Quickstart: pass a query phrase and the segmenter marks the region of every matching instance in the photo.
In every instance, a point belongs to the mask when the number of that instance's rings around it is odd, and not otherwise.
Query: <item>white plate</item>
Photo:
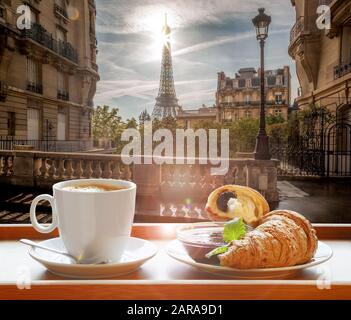
[[[91,265],[77,264],[73,262],[67,257],[37,248],[31,248],[29,252],[30,256],[44,266],[53,274],[69,278],[86,279],[97,279],[115,277],[121,276],[135,271],[143,265],[147,261],[154,257],[157,252],[157,248],[150,242],[142,239],[134,238],[129,238],[127,245],[126,250],[120,262],[97,265]],[[40,242],[40,244],[51,248],[65,251],[64,245],[60,237]]]
[[[318,243],[318,249],[313,259],[309,262],[305,264],[291,267],[256,269],[248,269],[244,270],[201,263],[194,261],[188,254],[182,244],[179,240],[174,240],[167,246],[167,253],[173,258],[181,262],[194,267],[202,271],[228,277],[243,279],[263,279],[282,278],[286,278],[291,276],[298,271],[318,265],[327,261],[332,257],[333,253],[331,248],[326,244],[320,241]]]

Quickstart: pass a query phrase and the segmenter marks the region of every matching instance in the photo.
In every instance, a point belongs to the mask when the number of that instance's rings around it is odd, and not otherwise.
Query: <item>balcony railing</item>
[[[95,8],[96,7],[95,0],[88,0],[89,5]]]
[[[63,17],[67,20],[69,19],[68,17],[67,10],[64,8],[63,8],[57,4],[55,2],[54,7],[54,12],[55,14]]]
[[[92,142],[88,141],[74,140],[68,140],[62,141],[50,139],[44,140],[37,140],[17,139],[8,136],[0,137],[0,150],[14,150],[18,148],[28,149],[37,151],[56,152],[80,152],[90,150],[93,148]]]
[[[29,31],[25,29],[22,31],[24,38],[28,38],[53,51],[57,54],[66,58],[74,63],[78,63],[78,54],[76,50],[70,43],[63,41],[59,41],[55,40],[51,34],[43,27],[39,23],[34,23]]]
[[[42,94],[43,92],[43,88],[41,84],[31,83],[33,82],[27,82],[26,90],[39,94]]]
[[[335,67],[334,68],[334,78],[337,79],[351,72],[351,58],[350,61],[347,63],[341,63]]]
[[[64,91],[58,90],[57,95],[57,99],[65,101],[69,101],[69,93],[66,91]]]
[[[304,18],[302,15],[296,22],[294,26],[292,28],[290,34],[290,44],[291,44],[300,36],[304,29],[304,22],[305,24]]]
[[[229,169],[225,175],[215,176],[211,174],[211,165],[199,164],[198,158],[194,165],[185,164],[181,165],[155,165],[126,165],[118,155],[108,155],[81,153],[63,153],[8,151],[0,151],[0,183],[6,183],[25,186],[50,187],[56,182],[74,179],[106,178],[132,180],[138,185],[138,197],[146,197],[145,201],[139,200],[139,204],[143,203],[160,209],[160,203],[164,203],[163,210],[165,215],[171,213],[173,204],[179,203],[190,211],[195,202],[204,205],[208,196],[215,188],[227,184],[237,184],[251,187],[263,193],[269,202],[275,202],[279,200],[277,189],[277,169],[278,161],[258,161],[251,159],[228,159]],[[191,204],[183,201],[191,198]],[[188,159],[184,159],[186,164]]]
[[[245,101],[241,101],[243,102],[224,102],[220,103],[221,106],[226,107],[256,107],[261,105],[261,102],[259,101],[251,101],[249,102]],[[269,106],[275,106],[275,105],[279,106],[284,105],[286,104],[286,100],[277,101],[273,100],[268,100],[270,101],[266,101],[266,105]]]

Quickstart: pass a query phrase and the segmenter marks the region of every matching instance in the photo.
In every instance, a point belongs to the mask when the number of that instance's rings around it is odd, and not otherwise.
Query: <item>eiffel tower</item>
[[[178,113],[179,108],[178,101],[175,90],[173,74],[172,58],[171,51],[171,29],[168,25],[167,20],[167,14],[165,17],[165,24],[163,28],[163,32],[165,40],[163,48],[161,74],[159,91],[158,95],[156,99],[156,103],[152,115],[152,119],[163,119],[167,117],[171,117],[176,118]]]

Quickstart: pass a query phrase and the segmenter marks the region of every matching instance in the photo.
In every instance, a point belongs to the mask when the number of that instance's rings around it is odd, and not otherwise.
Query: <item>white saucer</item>
[[[48,271],[56,275],[70,278],[85,279],[96,279],[116,277],[131,273],[135,271],[143,265],[147,261],[154,257],[157,252],[157,248],[150,242],[142,239],[134,238],[129,238],[126,249],[120,262],[96,265],[91,265],[77,264],[73,262],[67,257],[37,248],[31,248],[29,252],[30,256],[48,269]],[[65,251],[64,244],[60,238],[56,238],[40,242],[40,244],[51,248]]]
[[[167,252],[172,258],[206,272],[223,276],[241,279],[274,279],[278,278],[283,279],[290,277],[301,270],[319,265],[329,260],[333,254],[332,249],[326,244],[320,241],[318,243],[318,249],[313,259],[308,263],[291,267],[256,269],[249,269],[243,270],[220,266],[195,262],[187,253],[182,243],[178,239],[171,242],[167,248]]]

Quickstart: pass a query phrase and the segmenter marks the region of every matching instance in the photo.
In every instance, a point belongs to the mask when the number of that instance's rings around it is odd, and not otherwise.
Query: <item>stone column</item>
[[[247,167],[247,186],[255,189],[259,191],[263,194],[270,205],[274,207],[279,201],[279,193],[277,187],[277,169],[279,162],[278,160],[248,160]]]
[[[15,174],[11,179],[11,182],[13,185],[22,186],[34,187],[35,185],[34,171],[35,161],[34,162],[35,157],[33,152],[17,151],[19,152],[15,152],[13,167]]]
[[[133,170],[133,179],[137,186],[137,209],[141,208],[144,210],[159,210],[161,202],[160,196],[161,174],[161,166],[153,164],[149,165],[142,164],[140,165],[134,165]]]

